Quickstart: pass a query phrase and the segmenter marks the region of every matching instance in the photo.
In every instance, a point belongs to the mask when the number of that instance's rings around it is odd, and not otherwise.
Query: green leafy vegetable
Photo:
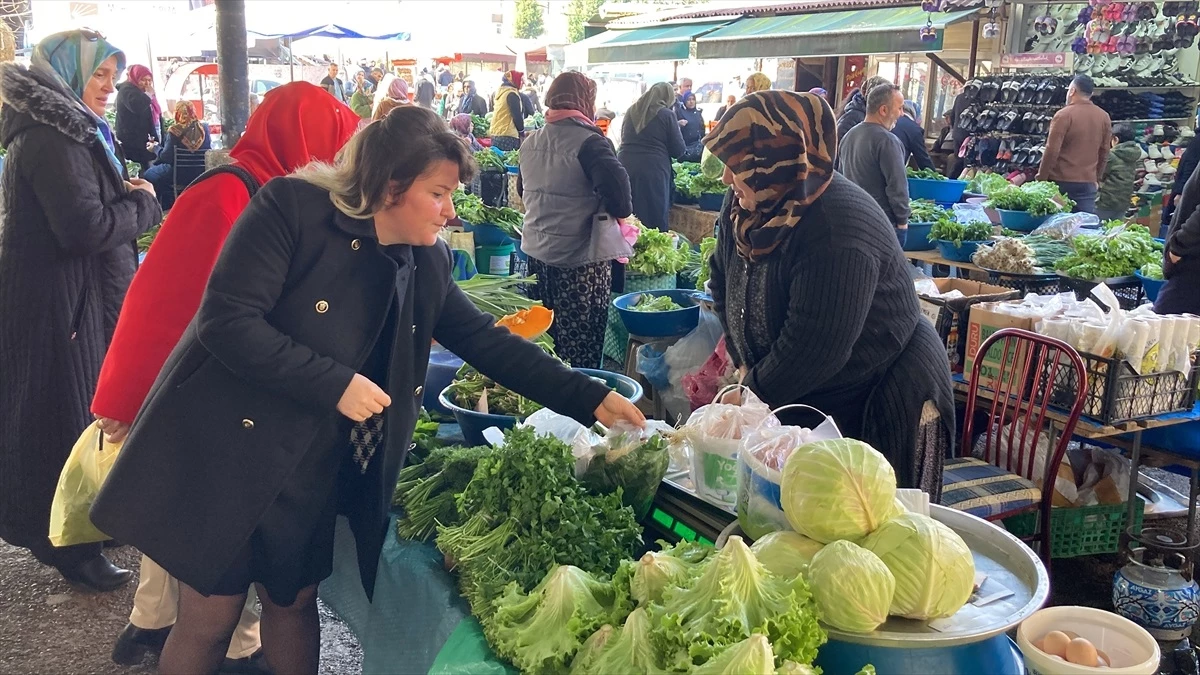
[[[907,178],[913,178],[940,181],[945,181],[949,179],[933,169],[916,169],[909,167],[906,171]]]
[[[633,247],[633,254],[627,266],[631,273],[649,276],[676,275],[687,263],[688,255],[678,247],[677,240],[674,235],[654,229],[639,225],[639,236]]]
[[[775,675],[775,657],[771,642],[766,636],[756,633],[726,649],[713,659],[691,671],[695,675]]]
[[[594,494],[619,493],[624,504],[633,508],[636,516],[642,519],[649,511],[652,503],[670,462],[667,442],[661,435],[655,435],[645,441],[641,440],[637,432],[612,432],[599,446],[592,449],[594,453],[579,479]]]
[[[519,150],[512,150],[504,153],[503,158],[503,163],[507,166],[519,166],[520,159],[519,158]]]
[[[137,238],[137,248],[140,254],[147,252],[161,229],[161,224],[154,226]]]
[[[478,274],[466,280],[456,280],[456,286],[482,311],[491,314],[497,319],[540,304],[515,291],[521,284],[531,284],[536,282],[536,277],[504,277]]]
[[[486,393],[487,401],[486,413],[496,415],[509,415],[521,420],[542,409],[543,406],[512,391],[496,383],[468,364],[464,364],[459,370],[450,386],[450,390],[457,405],[468,410],[479,411],[481,400]]]
[[[698,290],[704,290],[711,273],[710,260],[716,250],[717,244],[717,239],[713,237],[705,237],[700,244],[700,268],[696,286]]]
[[[500,155],[490,149],[486,148],[474,153],[474,158],[481,171],[505,171],[504,163]]]
[[[829,625],[848,632],[869,633],[886,621],[894,597],[896,582],[892,572],[874,553],[849,541],[839,540],[827,545],[815,555],[809,567],[808,574],[816,601],[824,621]]]
[[[473,114],[472,113],[471,118],[473,133],[476,137],[487,137],[490,133],[490,120],[486,117]]]
[[[642,295],[635,304],[630,307],[631,310],[642,312],[656,312],[671,311],[683,309],[683,307],[675,302],[670,296],[655,296],[648,293]]]
[[[1010,185],[1007,179],[1002,175],[994,173],[979,173],[969,180],[966,190],[968,192],[990,196],[995,191],[1003,189]]]
[[[654,627],[649,616],[644,608],[638,608],[628,615],[622,628],[606,639],[606,644],[594,658],[588,658],[588,663],[577,666],[573,663],[571,673],[583,675],[609,675],[626,673],[633,674],[657,675],[665,672],[659,664],[660,659],[650,637]]]
[[[463,520],[457,509],[457,497],[472,479],[480,457],[492,452],[490,447],[478,447],[466,448],[457,446],[434,449],[423,462],[407,465],[400,471],[392,503],[402,508],[405,514],[397,520],[397,533],[400,538],[424,541],[431,540],[439,526],[449,526],[457,524]]]
[[[751,548],[760,562],[770,571],[784,578],[792,578],[806,570],[812,558],[824,545],[792,531],[776,531],[768,534],[755,541]]]
[[[1146,264],[1161,261],[1162,245],[1155,240],[1147,228],[1139,224],[1111,221],[1104,224],[1101,233],[1076,235],[1071,242],[1074,253],[1063,258],[1055,265],[1055,269],[1072,278],[1090,280],[1129,276]]]
[[[920,199],[911,201],[910,210],[909,223],[932,223],[936,222],[940,219],[951,216],[946,209],[929,200]]]
[[[484,218],[484,209],[486,208],[482,200],[479,196],[467,193],[460,189],[456,189],[452,194],[452,201],[457,217],[466,223],[475,224],[479,224],[486,222]]]
[[[835,439],[808,443],[794,451],[784,465],[781,487],[782,505],[789,522],[795,531],[824,544],[843,539],[857,541],[897,514],[895,473],[886,457],[866,443],[852,439]]]
[[[960,536],[945,525],[921,514],[904,513],[883,524],[863,541],[862,547],[874,553],[887,567],[895,579],[895,590],[889,610],[890,614],[921,620],[949,617],[958,612],[966,603],[974,589],[975,567],[972,553]]]
[[[1161,262],[1147,262],[1139,270],[1142,275],[1148,279],[1163,281],[1163,271]]]
[[[1061,192],[1056,183],[1045,181],[1032,181],[1021,186],[1009,185],[988,193],[989,201],[985,204],[989,207],[1004,210],[1028,212],[1032,216],[1045,216],[1070,211],[1074,206],[1074,202]]]
[[[1020,240],[1032,251],[1035,267],[1051,269],[1063,258],[1073,253],[1073,249],[1068,242],[1043,234],[1025,236]]]
[[[943,217],[938,219],[931,228],[928,238],[931,242],[940,240],[953,242],[956,247],[961,247],[964,241],[982,241],[990,239],[994,230],[993,224],[987,222],[973,221],[965,224],[958,221],[949,212]]]
[[[662,551],[645,553],[638,561],[627,560],[623,562],[620,569],[614,578],[614,583],[620,587],[628,586],[630,595],[641,608],[653,602],[661,602],[663,592],[669,585],[679,583],[688,578],[699,563],[706,559],[713,549],[694,542],[682,541],[672,547],[664,547]]]
[[[475,224],[490,224],[498,228],[511,238],[521,239],[524,222],[524,214],[510,207],[495,207],[484,205],[481,210],[481,222]]]
[[[572,661],[569,675],[584,675],[591,672],[597,659],[616,632],[612,625],[606,624],[595,631],[580,647]]]

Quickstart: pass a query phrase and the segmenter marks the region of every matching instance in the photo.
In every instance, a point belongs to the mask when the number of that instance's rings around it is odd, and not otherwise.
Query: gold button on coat
[[[242,426],[246,429],[253,429],[255,425],[253,420],[247,418],[242,420]]]
[[[327,312],[329,308],[329,304],[326,300],[321,300],[316,303],[315,308],[317,313],[323,314]]]
[[[361,243],[359,239],[354,239],[351,243],[351,248],[354,250],[359,250],[361,245]]]
[[[422,395],[423,391],[423,386],[417,386],[414,391],[414,397],[419,397]]]

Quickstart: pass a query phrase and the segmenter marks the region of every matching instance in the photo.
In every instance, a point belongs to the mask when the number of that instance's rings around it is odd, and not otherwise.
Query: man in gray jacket
[[[894,84],[882,83],[873,88],[868,95],[866,116],[863,123],[856,126],[844,137],[838,152],[837,169],[854,183],[861,187],[879,204],[895,227],[901,246],[905,241],[910,211],[905,162],[906,155],[901,142],[891,131],[902,113],[903,96]]]

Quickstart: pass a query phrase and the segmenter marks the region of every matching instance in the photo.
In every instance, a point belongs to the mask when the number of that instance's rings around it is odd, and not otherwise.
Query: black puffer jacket
[[[860,91],[855,91],[837,121],[837,135],[839,143],[850,130],[865,120],[866,112],[866,101]]]
[[[159,132],[154,125],[150,97],[134,83],[127,81],[117,86],[115,135],[120,142],[127,159],[146,166],[156,158],[155,153],[147,149],[147,143],[159,140]]]
[[[1155,311],[1161,314],[1188,313],[1200,313],[1200,171],[1193,171],[1177,201],[1177,207],[1166,241],[1163,264],[1166,281],[1155,302]],[[1180,257],[1177,263],[1170,262],[1170,253]]]
[[[25,548],[46,541],[50,505],[61,468],[82,430],[91,422],[89,407],[122,301],[137,265],[136,238],[161,220],[161,206],[151,193],[126,188],[123,175],[109,159],[96,133],[96,123],[57,83],[15,64],[0,64],[0,94],[5,102],[0,117],[0,139],[8,153],[0,181],[5,206],[0,233],[0,336],[0,488],[0,538]]]

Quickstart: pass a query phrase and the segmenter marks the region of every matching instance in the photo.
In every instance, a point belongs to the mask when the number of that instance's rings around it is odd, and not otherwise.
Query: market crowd
[[[344,81],[336,64],[320,84],[291,83],[268,92],[230,153],[232,163],[200,174],[172,200],[166,220],[154,169],[164,161],[158,142],[176,152],[206,148],[209,134],[194,112],[178,107],[164,139],[150,71],[127,64],[121,50],[90,30],[48,36],[34,48],[30,66],[0,64],[0,139],[7,151],[0,236],[0,312],[11,318],[0,329],[0,536],[80,585],[108,592],[133,578],[106,560],[100,543],[54,546],[46,535],[56,482],[73,446],[93,421],[108,442],[124,444],[89,514],[98,530],[144,553],[134,608],[112,651],[117,662],[136,665],[146,651],[159,651],[162,673],[213,672],[234,666],[292,673],[316,673],[320,645],[315,586],[332,572],[334,519],[346,515],[355,539],[363,588],[371,596],[392,493],[416,424],[431,343],[435,340],[507,387],[583,424],[646,421],[629,401],[549,356],[478,310],[451,279],[452,254],[438,236],[455,213],[451,193],[476,173],[471,116],[489,112],[493,147],[522,150],[519,183],[526,211],[522,246],[538,279],[532,293],[557,314],[552,334],[560,352],[578,365],[598,366],[615,265],[632,253],[623,220],[634,214],[649,228],[667,229],[673,159],[711,154],[720,162],[727,191],[716,225],[718,246],[710,262],[713,304],[743,385],[772,408],[802,402],[829,413],[843,432],[885,452],[901,485],[940,494],[942,462],[954,443],[954,407],[944,346],[921,315],[901,246],[909,210],[903,166],[928,162],[914,110],[891,82],[869,79],[838,118],[822,92],[781,92],[757,72],[708,130],[688,81],[653,84],[624,114],[618,152],[598,122],[612,118],[596,108],[596,83],[581,73],[559,74],[535,102],[519,70],[504,73],[491,99],[442,68],[413,82],[371,67]],[[1091,83],[1080,77],[1064,114],[1071,117],[1043,177],[1069,185],[1099,182],[1105,167],[1108,122],[1087,107]],[[1190,272],[1200,238],[1200,200],[1188,180],[1168,247],[1169,259]],[[134,241],[162,222],[142,265]],[[546,126],[531,132],[522,121],[544,103]],[[116,130],[104,118],[113,91],[118,93]],[[144,164],[146,178],[130,178],[125,160]]]

